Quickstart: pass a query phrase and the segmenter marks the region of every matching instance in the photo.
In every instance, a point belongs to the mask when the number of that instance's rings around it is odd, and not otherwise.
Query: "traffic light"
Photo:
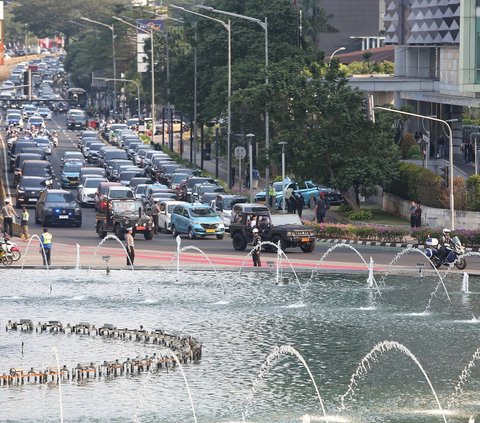
[[[449,186],[449,165],[446,165],[440,169],[441,171],[441,176],[443,180],[443,185],[447,187]]]

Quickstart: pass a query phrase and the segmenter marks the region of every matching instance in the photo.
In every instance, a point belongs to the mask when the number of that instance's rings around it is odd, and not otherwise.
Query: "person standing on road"
[[[325,220],[326,213],[329,208],[329,204],[327,199],[325,197],[325,193],[321,192],[316,202],[315,209],[315,216],[317,223],[324,223],[324,218]]]
[[[295,199],[296,208],[298,216],[301,218],[302,216],[303,210],[305,203],[304,199],[301,193],[299,192],[297,192],[292,195]]]
[[[9,199],[5,199],[4,203],[5,203],[4,207],[1,209],[0,213],[3,218],[3,222],[4,234],[9,234],[11,238],[13,235],[13,221],[14,217],[19,217],[11,204]]]
[[[292,206],[294,202],[292,200],[293,188],[290,186],[285,189],[285,194],[284,192],[285,197],[285,201],[287,208],[287,212],[290,213],[296,208]]]
[[[127,234],[126,232],[125,238],[127,246],[126,245],[127,255],[127,265],[133,265],[134,263],[135,254],[134,247],[134,238],[132,234],[133,228],[131,227],[127,229]]]
[[[254,267],[261,267],[261,261],[260,257],[261,253],[261,247],[260,247],[262,240],[259,234],[259,230],[255,227],[252,232],[253,234],[253,240],[252,244],[254,248],[252,251],[252,258]]]
[[[30,237],[28,231],[29,212],[28,211],[26,207],[24,207],[26,206],[22,207],[21,218],[21,226],[22,232],[21,237],[23,241],[27,241]]]
[[[40,254],[42,255],[43,263],[44,265],[48,264],[49,267],[51,263],[51,256],[52,242],[53,236],[49,233],[48,228],[44,228],[43,233],[40,237],[41,246],[40,249]]]
[[[153,222],[154,235],[158,233],[158,216],[160,212],[160,207],[157,200],[155,200],[151,210],[151,215]]]

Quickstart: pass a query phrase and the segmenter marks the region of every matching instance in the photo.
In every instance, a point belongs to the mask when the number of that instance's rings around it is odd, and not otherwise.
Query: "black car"
[[[55,174],[54,173],[51,165],[48,161],[44,160],[27,160],[23,163],[21,172],[22,176],[35,176],[42,177],[45,181],[47,187],[52,185],[55,178]]]
[[[16,207],[19,208],[22,206],[35,206],[39,197],[41,192],[45,189],[44,177],[30,176],[21,177],[16,189]]]
[[[16,156],[14,167],[13,187],[17,185],[22,175],[22,171],[23,163],[27,160],[42,160],[42,158],[39,154],[29,153],[21,153]]]
[[[69,224],[73,224],[77,227],[81,227],[82,221],[82,212],[80,207],[71,192],[64,190],[54,189],[56,190],[43,190],[37,202],[35,213],[35,222],[41,224],[45,227],[55,223],[60,224],[64,223]]]

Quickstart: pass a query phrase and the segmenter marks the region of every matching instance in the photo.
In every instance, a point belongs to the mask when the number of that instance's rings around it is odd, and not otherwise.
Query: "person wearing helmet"
[[[262,240],[259,234],[259,230],[255,227],[252,231],[253,235],[253,239],[252,246],[253,244],[252,257],[254,267],[261,267],[261,261],[260,257],[261,251],[261,244]]]
[[[442,263],[447,256],[448,252],[448,248],[449,248],[452,242],[450,235],[451,234],[451,230],[447,228],[444,228],[442,232],[443,235],[441,239],[441,246],[439,249],[439,258]]]

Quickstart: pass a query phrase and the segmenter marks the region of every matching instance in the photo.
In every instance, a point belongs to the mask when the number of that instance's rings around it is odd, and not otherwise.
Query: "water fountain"
[[[420,317],[413,314],[432,290],[427,278],[414,284],[410,276],[395,275],[393,264],[388,274],[394,280],[383,291],[386,301],[374,309],[363,309],[379,292],[373,259],[361,261],[368,273],[366,286],[365,276],[318,272],[324,256],[312,274],[299,272],[274,243],[276,258],[272,272],[182,270],[180,255],[185,251],[201,252],[177,243],[176,263],[170,271],[114,272],[115,284],[105,284],[104,272],[88,272],[94,264],[80,266],[77,246],[77,263],[72,271],[49,269],[48,278],[55,287],[54,292],[46,292],[36,270],[23,268],[21,278],[5,278],[0,285],[0,305],[4,318],[17,320],[27,317],[82,321],[86,316],[99,322],[114,321],[119,328],[138,327],[140,322],[151,330],[159,326],[171,328],[178,336],[190,333],[206,347],[201,363],[169,368],[167,372],[182,372],[182,382],[176,377],[152,375],[148,372],[129,374],[122,377],[107,375],[70,380],[60,385],[32,384],[0,387],[3,415],[14,421],[63,420],[63,413],[71,421],[124,421],[161,422],[196,421],[222,423],[227,421],[278,422],[390,421],[435,422],[463,423],[480,415],[479,384],[467,382],[477,377],[473,371],[480,356],[477,333],[479,327],[468,319],[480,309],[480,295],[458,295],[450,297],[451,307],[439,307]],[[103,365],[103,359],[132,357],[132,346],[117,337],[101,339],[88,333],[66,335],[0,331],[1,358],[5,368],[22,368],[25,362],[37,369],[49,361],[54,346],[63,363]],[[463,280],[431,272],[438,277],[436,291],[448,284],[450,290],[470,292]],[[158,355],[165,346],[137,342],[133,351],[140,357]],[[229,293],[229,303],[211,303],[217,288],[216,279]],[[42,413],[46,391],[58,392],[62,409],[48,405]],[[285,298],[298,297],[300,287],[304,306],[300,308],[285,307]],[[298,283],[282,284],[283,279],[293,275]],[[399,360],[391,353],[400,353],[410,360]],[[278,360],[285,355],[295,357],[297,361]],[[474,357],[465,357],[465,351],[475,351]],[[101,247],[102,241],[93,252],[92,261]],[[149,293],[149,302],[137,292]],[[62,371],[57,359],[55,375]],[[267,355],[267,360],[258,372],[258,366]],[[469,359],[463,370],[457,368]],[[22,356],[20,346],[23,342],[25,346]],[[415,386],[405,385],[405,378]],[[279,371],[271,371],[276,364]]]
[[[42,254],[45,255],[45,250],[39,236],[35,234],[34,234],[30,236],[24,255],[23,253],[23,258],[21,268],[22,269],[24,268],[25,262],[28,255],[29,249],[31,244],[34,239],[37,239],[39,243],[39,247],[42,251]],[[46,265],[46,269],[49,270],[49,266],[47,262]]]
[[[106,241],[111,240],[111,239],[116,241],[121,246],[124,253],[126,257],[130,264],[131,270],[135,270],[133,264],[130,260],[129,256],[125,247],[122,242],[118,237],[113,234],[109,234],[103,238],[98,244],[94,251],[94,252],[92,256],[91,262],[92,263],[96,256],[99,250],[103,245]],[[92,270],[91,269],[91,263],[88,267],[88,271]]]
[[[462,281],[462,285],[461,292],[465,293],[469,293],[469,274],[465,272],[464,271]]]

